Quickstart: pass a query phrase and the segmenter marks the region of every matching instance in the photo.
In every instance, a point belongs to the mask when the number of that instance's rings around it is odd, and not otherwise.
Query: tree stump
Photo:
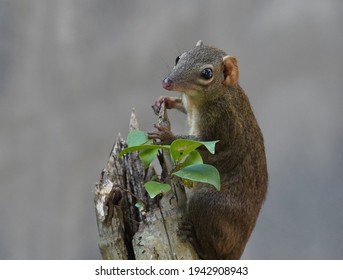
[[[172,187],[172,191],[166,194],[158,196],[151,200],[144,188],[144,183],[152,178],[156,173],[153,167],[146,169],[140,161],[138,151],[123,155],[119,160],[118,155],[128,145],[119,134],[111,152],[106,166],[101,173],[100,180],[96,185],[94,198],[99,235],[99,247],[103,259],[120,259],[125,260],[129,259],[162,260],[198,259],[198,256],[190,243],[178,236],[178,225],[185,215],[186,207],[186,197],[184,188],[179,182],[177,178],[171,177],[173,166],[170,156],[167,151],[160,152],[158,156],[161,172],[160,177],[161,181],[169,183]],[[158,114],[158,124],[169,127],[171,126],[163,103]],[[133,109],[130,122],[130,130],[138,129],[138,122]],[[134,204],[140,200],[145,202],[145,211],[140,211]]]

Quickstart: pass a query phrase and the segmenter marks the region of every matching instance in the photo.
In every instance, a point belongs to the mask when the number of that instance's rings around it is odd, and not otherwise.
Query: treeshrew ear
[[[229,85],[233,86],[233,85],[237,84],[239,76],[239,69],[236,58],[231,56],[224,56],[223,59],[224,71],[223,69],[224,78],[223,83],[225,86],[229,86]]]

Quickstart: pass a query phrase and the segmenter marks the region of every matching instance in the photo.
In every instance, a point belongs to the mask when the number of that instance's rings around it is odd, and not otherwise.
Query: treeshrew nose
[[[168,77],[167,77],[162,81],[162,85],[164,89],[168,90],[172,90],[173,88],[173,80]]]

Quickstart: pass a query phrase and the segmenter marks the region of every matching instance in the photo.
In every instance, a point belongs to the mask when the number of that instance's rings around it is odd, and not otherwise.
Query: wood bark
[[[153,167],[146,169],[140,161],[138,152],[129,153],[119,159],[118,155],[128,145],[119,134],[112,149],[106,166],[101,173],[99,183],[96,184],[94,201],[99,234],[99,247],[103,259],[169,259],[173,260],[188,259],[199,259],[191,244],[178,235],[178,226],[185,214],[186,208],[186,195],[183,187],[175,177],[171,177],[173,166],[170,156],[166,150],[160,153],[158,157],[161,168],[160,180],[169,183],[172,187],[172,192],[150,199],[144,188],[144,183],[153,177],[156,173]],[[158,116],[158,124],[171,128],[167,113],[163,104]],[[130,122],[130,129],[138,129],[138,121],[133,110]],[[135,204],[139,200],[145,201],[145,211],[139,211]]]

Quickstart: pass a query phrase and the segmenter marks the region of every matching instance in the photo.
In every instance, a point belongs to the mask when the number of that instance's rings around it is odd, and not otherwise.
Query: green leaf
[[[139,155],[140,159],[143,163],[146,169],[147,168],[148,168],[151,163],[156,157],[159,149],[157,148],[153,148],[155,149],[150,149],[142,150]]]
[[[135,208],[136,207],[141,211],[145,209],[145,207],[143,203],[141,202],[143,201],[139,201],[135,204]]]
[[[180,167],[183,167],[196,164],[202,164],[203,162],[202,158],[199,152],[195,150],[194,150],[186,157],[185,161],[180,164]]]
[[[198,141],[186,139],[176,139],[171,143],[170,148],[171,154],[174,160],[177,164],[190,153],[195,150],[202,145],[204,145],[210,153],[214,154],[215,152],[215,146],[218,141]]]
[[[164,148],[168,149],[171,147],[168,145],[161,145],[145,144],[147,145],[142,145],[130,147],[124,149],[120,152],[119,157],[119,158],[123,156],[124,154],[129,153],[135,151],[141,150],[156,149],[160,149]]]
[[[206,164],[197,164],[193,165],[187,166],[186,167],[172,174],[184,179],[191,180],[191,181],[207,183],[212,185],[218,190],[220,190],[220,175],[218,171],[214,166]]]
[[[218,141],[219,143],[219,140],[215,140],[217,141],[202,141],[201,144],[205,146],[211,154],[215,154],[215,146]]]
[[[203,145],[198,141],[191,140],[185,139],[177,139],[173,141],[170,146],[170,151],[173,158],[176,163],[178,164],[183,158],[196,149],[200,146]]]
[[[153,198],[157,195],[161,193],[165,193],[171,190],[171,186],[168,184],[162,184],[155,181],[148,181],[148,182],[144,184],[144,186],[150,197]]]
[[[149,140],[148,137],[147,133],[139,130],[133,130],[129,132],[127,139],[128,147],[131,147],[141,145],[145,143]]]

